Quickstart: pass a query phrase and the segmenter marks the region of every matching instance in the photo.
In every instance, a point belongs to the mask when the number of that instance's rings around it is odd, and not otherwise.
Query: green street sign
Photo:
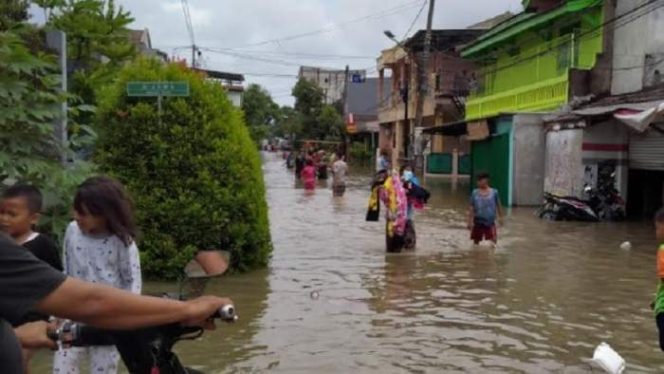
[[[148,97],[171,96],[185,97],[189,95],[189,86],[188,82],[182,81],[166,81],[162,82],[150,81],[134,81],[126,83],[127,96],[136,97]]]

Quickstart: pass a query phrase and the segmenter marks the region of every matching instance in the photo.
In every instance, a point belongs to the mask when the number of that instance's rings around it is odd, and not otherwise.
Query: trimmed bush
[[[140,231],[139,244],[145,276],[169,279],[179,276],[185,263],[200,249],[221,249],[231,251],[233,269],[242,270],[265,266],[270,258],[271,246],[265,192],[260,159],[238,109],[234,108],[221,87],[217,84],[205,81],[203,76],[178,64],[164,64],[152,59],[140,59],[124,68],[114,85],[102,90],[99,99],[99,136],[95,158],[101,170],[115,176],[125,184],[134,198]],[[190,87],[190,97],[166,97],[162,99],[162,116],[158,116],[157,98],[136,98],[126,96],[126,83],[130,81],[187,81]]]

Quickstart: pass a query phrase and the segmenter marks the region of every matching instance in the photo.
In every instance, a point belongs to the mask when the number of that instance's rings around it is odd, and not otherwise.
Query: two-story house
[[[615,185],[627,203],[627,214],[633,217],[651,218],[653,213],[664,203],[664,81],[662,75],[664,68],[664,0],[651,1],[643,0],[617,0],[606,2],[613,14],[605,18],[605,38],[612,41],[606,53],[611,59],[603,77],[610,88],[610,95],[598,95],[587,102],[551,116],[547,119],[546,150],[546,175],[544,189],[549,192],[583,197],[584,186],[595,187],[605,177],[615,178]]]
[[[446,127],[451,131],[464,132],[471,141],[471,167],[473,176],[483,171],[490,173],[505,205],[536,205],[540,203],[544,184],[545,138],[542,114],[558,110],[573,100],[595,93],[608,92],[610,87],[604,77],[611,59],[602,53],[610,41],[604,38],[603,23],[612,10],[603,0],[523,0],[524,11],[502,22],[461,49],[461,56],[477,64],[479,68],[474,72],[470,95],[466,98],[465,119]]]
[[[425,31],[421,30],[405,42],[397,46],[383,51],[378,59],[379,87],[378,98],[385,98],[379,103],[378,116],[380,125],[379,142],[380,149],[391,154],[393,165],[400,165],[409,161],[408,156],[413,154],[414,147],[423,145],[413,144],[417,99],[420,94],[417,69],[418,55],[423,51]],[[459,30],[433,30],[432,37],[431,57],[426,68],[429,90],[423,100],[423,126],[429,127],[463,117],[464,104],[459,102],[456,92],[463,85],[459,82],[468,81],[474,64],[461,58],[456,50],[457,46],[470,42],[482,33],[482,29],[463,29]],[[434,140],[432,145],[434,153],[444,151],[442,137]],[[387,76],[391,76],[391,84],[385,85]],[[447,172],[453,172],[451,166]]]

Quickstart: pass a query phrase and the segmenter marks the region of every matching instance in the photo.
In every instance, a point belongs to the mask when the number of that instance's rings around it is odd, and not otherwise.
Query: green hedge
[[[221,87],[217,84],[205,81],[204,77],[178,64],[164,64],[152,59],[140,59],[123,69],[113,86],[101,91],[99,103],[99,137],[95,158],[101,170],[117,177],[125,184],[134,198],[140,231],[139,246],[142,252],[142,263],[145,276],[171,279],[181,274],[183,266],[198,249],[223,249],[231,252],[233,269],[242,270],[265,266],[272,250],[260,157],[238,110],[234,108]],[[161,121],[158,115],[156,98],[136,98],[125,95],[127,81],[187,81],[190,86],[190,98],[163,98]]]

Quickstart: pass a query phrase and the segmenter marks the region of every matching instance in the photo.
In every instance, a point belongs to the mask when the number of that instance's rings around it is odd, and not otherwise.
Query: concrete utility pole
[[[344,121],[344,125],[346,125],[347,116],[349,111],[348,100],[348,88],[350,73],[349,65],[346,65],[345,69],[344,80],[343,103]],[[347,160],[349,159],[349,138],[348,134],[344,134],[344,155]],[[344,133],[348,132],[346,130]]]
[[[419,87],[416,105],[416,121],[415,128],[411,128],[411,139],[414,139],[411,143],[414,151],[416,165],[415,166],[418,170],[423,168],[421,132],[423,125],[423,118],[424,100],[429,91],[429,77],[428,70],[430,55],[432,36],[432,26],[435,0],[429,0],[429,6],[427,22],[427,26],[424,39],[423,48],[417,65],[418,69],[418,83]]]

